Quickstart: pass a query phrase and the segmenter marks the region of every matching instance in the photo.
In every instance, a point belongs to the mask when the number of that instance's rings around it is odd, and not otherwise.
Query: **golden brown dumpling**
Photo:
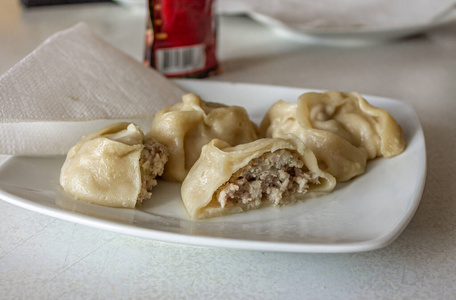
[[[251,122],[245,109],[238,106],[228,106],[217,103],[205,102],[198,96],[194,94],[187,94],[183,96],[182,102],[168,107],[158,112],[154,118],[151,129],[147,136],[152,137],[167,147],[170,153],[169,160],[165,168],[163,176],[166,180],[182,182],[192,166],[199,157],[203,146],[215,138],[223,140],[232,145],[236,145],[253,141],[258,138],[258,128]]]
[[[151,196],[151,188],[157,184],[155,177],[162,174],[168,155],[165,147],[151,138],[145,138],[143,132],[135,125],[131,123],[115,123],[84,137],[74,146],[70,149],[61,170],[60,183],[65,192],[77,199],[87,202],[106,206],[135,208],[135,206]]]
[[[336,181],[332,175],[319,169],[316,158],[310,149],[306,148],[302,142],[293,135],[285,139],[279,138],[266,138],[232,147],[223,141],[215,139],[203,147],[201,155],[190,171],[182,185],[181,194],[185,207],[192,218],[198,219],[242,212],[246,210],[254,209],[267,205],[279,205],[293,202],[306,196],[329,192],[334,188]]]

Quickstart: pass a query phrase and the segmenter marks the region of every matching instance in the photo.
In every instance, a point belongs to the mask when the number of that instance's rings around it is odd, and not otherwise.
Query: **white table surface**
[[[105,299],[176,298],[212,299],[223,298],[276,299],[448,299],[456,297],[456,165],[456,24],[435,28],[425,34],[389,43],[354,47],[329,46],[296,41],[276,35],[269,29],[245,17],[224,17],[220,19],[219,54],[223,72],[210,80],[244,82],[324,89],[348,90],[399,99],[413,105],[420,119],[426,136],[428,161],[427,181],[421,204],[409,225],[398,239],[385,248],[369,252],[346,254],[303,254],[245,251],[185,246],[142,239],[96,229],[49,217],[0,201],[0,299]],[[142,58],[145,15],[142,9],[130,9],[112,4],[73,5],[24,9],[17,0],[3,0],[0,7],[0,73],[4,72],[56,31],[67,28],[79,21],[84,21],[113,44],[138,59]]]

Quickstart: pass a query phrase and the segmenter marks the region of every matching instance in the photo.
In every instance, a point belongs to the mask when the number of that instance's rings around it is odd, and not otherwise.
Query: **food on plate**
[[[367,157],[366,151],[353,145],[343,138],[334,133],[323,130],[308,128],[301,125],[297,115],[299,108],[299,104],[289,103],[280,100],[274,104],[267,112],[262,122],[260,127],[266,137],[280,137],[286,134],[293,134],[300,138],[306,146],[312,150],[316,156],[320,168],[330,173],[340,182],[348,181],[352,178],[365,172]]]
[[[386,110],[375,107],[369,104],[360,94],[355,92],[345,93],[337,91],[332,91],[325,93],[307,93],[300,96],[298,100],[300,108],[298,113],[306,127],[320,129],[332,132],[344,138],[354,145],[362,148],[366,150],[368,155],[368,159],[373,159],[377,157],[392,157],[402,152],[405,147],[405,141],[403,137],[402,130],[398,124]]]
[[[266,206],[280,206],[332,191],[337,181],[346,181],[365,172],[366,162],[377,157],[392,157],[402,152],[405,147],[402,129],[387,111],[370,105],[360,94],[332,91],[324,93],[307,93],[300,96],[297,103],[277,102],[271,106],[258,128],[249,118],[247,111],[241,107],[203,101],[200,97],[192,93],[184,95],[181,102],[163,109],[156,114],[147,136],[133,123],[116,123],[84,137],[70,149],[60,175],[60,183],[65,192],[77,199],[96,204],[115,207],[135,207],[151,196],[151,190],[157,183],[156,176],[162,176],[167,180],[182,182],[181,195],[185,209],[194,220],[242,212]]]
[[[300,138],[306,146],[313,150],[317,158],[320,167],[335,176],[338,181],[346,181],[365,172],[366,160],[381,156],[391,157],[401,153],[405,147],[405,143],[402,133],[402,129],[387,111],[370,105],[359,93],[346,93],[335,91],[324,93],[307,93],[300,96],[297,105],[280,101],[274,104],[265,115],[260,127],[264,137],[279,137],[285,134],[294,134]]]
[[[282,138],[267,138],[231,147],[227,142],[215,139],[203,147],[201,155],[192,168],[182,184],[181,193],[183,202],[190,216],[195,219],[200,219],[241,212],[269,205],[277,206],[294,202],[303,198],[329,192],[334,188],[336,181],[333,176],[319,168],[314,154],[295,136],[290,136]]]
[[[152,123],[151,129],[147,135],[155,139],[167,147],[170,153],[168,162],[163,173],[163,178],[167,180],[182,182],[190,169],[199,157],[201,152],[202,147],[208,143],[213,139],[218,139],[223,140],[231,145],[236,145],[250,142],[258,138],[258,129],[256,125],[250,121],[247,111],[243,108],[238,106],[227,106],[222,104],[203,101],[199,96],[190,93],[183,96],[182,102],[165,108],[156,114]]]
[[[60,179],[60,184],[65,192],[77,199],[87,202],[106,206],[134,208],[150,197],[152,188],[157,184],[155,177],[162,174],[168,155],[167,149],[162,145],[150,137],[145,137],[143,133],[135,124],[123,122],[110,125],[84,137],[70,149],[61,170]]]

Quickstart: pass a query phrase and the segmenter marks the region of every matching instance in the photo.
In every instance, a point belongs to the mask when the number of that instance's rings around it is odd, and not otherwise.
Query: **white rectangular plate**
[[[420,201],[425,181],[426,161],[424,136],[417,116],[408,104],[390,99],[366,96],[367,100],[374,105],[388,110],[403,128],[407,146],[406,150],[398,156],[388,159],[381,158],[369,162],[366,173],[345,184],[339,184],[331,194],[281,208],[266,208],[235,215],[200,221],[191,221],[187,215],[180,199],[180,184],[161,181],[153,191],[153,196],[139,209],[126,209],[97,206],[77,201],[64,194],[58,184],[59,173],[65,157],[13,157],[0,167],[0,198],[8,202],[43,214],[86,225],[140,237],[162,241],[194,245],[270,251],[309,252],[351,252],[371,250],[388,245],[398,236],[410,221]],[[254,122],[259,123],[264,114],[273,103],[280,99],[294,103],[299,95],[310,90],[285,87],[215,82],[200,80],[176,80],[184,89],[198,94],[208,101],[244,106]]]

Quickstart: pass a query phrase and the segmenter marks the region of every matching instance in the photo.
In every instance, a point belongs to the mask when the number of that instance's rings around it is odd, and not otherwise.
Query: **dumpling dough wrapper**
[[[303,127],[319,129],[331,132],[344,138],[352,144],[357,147],[363,148],[367,151],[368,159],[373,159],[377,157],[392,157],[401,153],[405,148],[405,141],[403,137],[402,129],[392,116],[385,110],[374,106],[368,103],[359,93],[353,92],[346,93],[338,91],[332,91],[324,93],[308,93],[301,95],[298,99],[298,120]]]
[[[151,196],[151,188],[157,184],[155,177],[162,174],[168,155],[167,148],[152,139],[146,138],[141,130],[134,124],[125,122],[110,125],[84,137],[70,149],[61,170],[60,183],[64,191],[78,200],[105,206],[133,208]]]
[[[405,147],[402,130],[395,120],[384,110],[371,105],[357,93],[344,93],[336,91],[324,93],[307,93],[300,96],[297,104],[279,101],[272,106],[266,114],[260,126],[263,135],[267,137],[279,137],[285,134],[293,134],[300,138],[306,146],[313,150],[321,168],[335,176],[337,180],[342,182],[364,173],[367,160],[380,156],[390,157],[399,154]]]
[[[247,210],[259,208],[266,205],[272,205],[277,206],[294,202],[303,198],[329,192],[334,188],[336,181],[333,176],[319,168],[314,153],[295,137],[285,138],[266,138],[232,147],[226,142],[215,139],[203,147],[201,155],[190,171],[182,185],[181,194],[183,202],[190,216],[195,219],[200,219],[242,212]]]
[[[152,123],[151,129],[147,135],[155,139],[167,147],[170,153],[169,160],[164,170],[163,178],[170,181],[182,182],[190,169],[199,157],[201,152],[202,147],[208,143],[213,139],[218,139],[223,140],[233,146],[244,143],[250,142],[257,139],[259,131],[257,126],[250,120],[247,112],[244,108],[237,106],[228,106],[218,103],[206,102],[196,95],[191,93],[183,96],[182,102],[165,108],[156,114]]]

